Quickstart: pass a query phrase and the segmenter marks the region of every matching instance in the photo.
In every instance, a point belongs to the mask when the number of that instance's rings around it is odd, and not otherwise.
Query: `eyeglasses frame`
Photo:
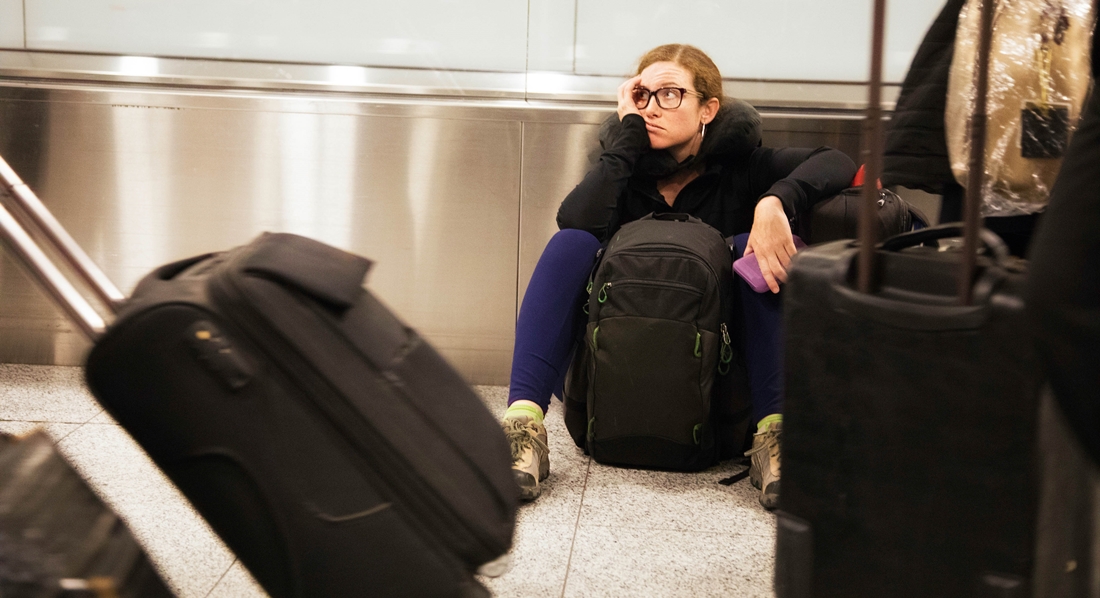
[[[682,106],[683,99],[685,95],[694,95],[701,98],[705,96],[700,92],[681,87],[668,86],[652,90],[639,86],[636,86],[633,91],[644,91],[650,94],[644,106],[638,106],[638,101],[635,99],[635,105],[638,110],[644,110],[649,107],[650,102],[656,98],[658,93],[665,90],[674,89],[680,91],[680,103],[673,107],[666,107],[662,105],[659,99],[656,100],[659,107],[665,110],[674,110]]]

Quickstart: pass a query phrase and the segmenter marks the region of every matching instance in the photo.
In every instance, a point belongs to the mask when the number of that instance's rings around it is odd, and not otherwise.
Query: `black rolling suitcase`
[[[787,336],[782,489],[778,517],[775,589],[779,597],[1027,597],[1033,565],[1038,486],[1036,433],[1040,376],[1025,327],[1022,294],[1026,265],[1011,261],[1001,240],[984,230],[980,235],[991,256],[977,257],[977,203],[970,197],[968,225],[936,227],[894,237],[875,248],[870,227],[861,230],[861,244],[839,241],[800,251],[794,260],[784,301]],[[881,119],[874,80],[869,122],[869,182],[877,179]],[[940,251],[919,245],[962,234],[965,227],[964,251]],[[877,20],[875,56],[881,56],[881,16]],[[871,213],[871,201],[864,200],[863,214]],[[875,12],[881,15],[883,0],[878,0]],[[981,177],[980,163],[970,171]]]
[[[53,442],[45,433],[39,431],[22,438],[0,436],[0,596],[7,598],[91,598],[111,596],[117,598],[172,598],[172,595],[127,527],[112,510],[105,506],[54,447]]]
[[[108,328],[42,253],[11,214],[0,207],[5,240],[31,273],[95,342],[85,372],[94,395],[182,491],[272,596],[488,596],[473,576],[478,567],[503,555],[511,545],[518,494],[510,469],[510,454],[498,424],[478,397],[437,352],[361,286],[370,262],[300,236],[267,233],[247,246],[166,265],[145,277],[127,300],[99,272],[10,168],[0,159],[0,180],[22,219],[40,229],[60,257],[88,282],[102,303],[118,307],[117,317]]]

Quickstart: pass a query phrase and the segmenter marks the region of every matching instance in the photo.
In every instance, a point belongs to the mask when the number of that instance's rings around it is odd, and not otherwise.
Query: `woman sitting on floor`
[[[584,327],[585,288],[598,249],[623,225],[652,212],[684,212],[699,218],[735,241],[737,257],[754,252],[771,293],[757,294],[738,279],[742,313],[731,316],[744,322],[745,352],[756,432],[753,444],[750,477],[761,490],[760,504],[774,509],[778,501],[783,388],[780,289],[795,248],[789,220],[818,202],[848,187],[857,168],[845,154],[833,149],[776,149],[758,146],[759,116],[746,104],[722,96],[722,77],[709,56],[691,45],[671,44],[654,48],[641,59],[636,75],[618,88],[618,122],[602,131],[603,152],[597,164],[563,201],[558,213],[559,232],[549,241],[532,276],[518,318],[507,411],[503,423],[512,448],[513,468],[524,499],[535,499],[549,471],[549,453],[543,420],[553,393],[560,394],[575,342]]]

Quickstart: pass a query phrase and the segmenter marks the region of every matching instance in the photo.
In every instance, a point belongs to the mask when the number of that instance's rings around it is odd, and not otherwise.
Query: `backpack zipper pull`
[[[602,304],[606,301],[608,297],[607,292],[612,286],[612,282],[608,282],[603,284],[600,290],[597,298],[599,303]]]

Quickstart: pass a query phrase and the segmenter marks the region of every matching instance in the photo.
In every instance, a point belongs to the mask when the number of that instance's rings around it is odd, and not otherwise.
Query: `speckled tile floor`
[[[551,448],[551,472],[541,498],[520,508],[512,555],[513,569],[499,578],[482,580],[497,597],[533,598],[538,597],[772,597],[775,520],[756,503],[755,491],[745,480],[727,488],[716,483],[743,468],[729,463],[694,475],[619,469],[594,463],[572,444],[556,404],[546,419]],[[181,598],[233,598],[265,595],[228,549],[122,429],[98,405],[84,387],[79,368],[0,364],[0,431],[20,434],[40,426],[55,439],[59,448],[104,499],[127,521],[168,583]],[[489,408],[499,416],[505,410],[506,388],[477,387]]]

